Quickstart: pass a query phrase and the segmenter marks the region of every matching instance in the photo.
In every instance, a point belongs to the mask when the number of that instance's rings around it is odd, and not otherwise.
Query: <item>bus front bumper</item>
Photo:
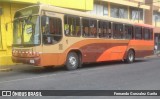
[[[39,57],[33,58],[26,58],[16,57],[12,56],[12,61],[15,63],[21,63],[34,65],[38,66],[40,63],[40,58]]]

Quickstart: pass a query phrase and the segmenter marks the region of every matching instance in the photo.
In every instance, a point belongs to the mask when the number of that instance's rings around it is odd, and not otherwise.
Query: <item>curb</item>
[[[0,72],[8,72],[13,70],[10,68],[6,68],[4,69],[0,69]]]
[[[145,58],[153,58],[160,57],[160,54],[156,55],[155,55],[144,57]]]

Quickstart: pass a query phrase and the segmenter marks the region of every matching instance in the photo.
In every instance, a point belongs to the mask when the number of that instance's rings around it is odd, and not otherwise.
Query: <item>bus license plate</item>
[[[30,64],[31,62],[32,64],[36,62],[34,60],[30,60]]]

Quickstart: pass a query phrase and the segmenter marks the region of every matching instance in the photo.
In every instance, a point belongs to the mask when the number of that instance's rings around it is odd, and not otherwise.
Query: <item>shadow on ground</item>
[[[71,71],[67,71],[64,66],[58,67],[46,68],[48,69],[41,67],[26,66],[25,65],[23,69],[23,64],[21,68],[13,68],[13,71],[18,72],[24,73],[39,74],[43,74],[54,73],[69,72]],[[102,67],[107,66],[112,66],[112,67],[114,66],[125,65],[127,66],[128,64],[122,61],[111,61],[113,62],[108,62],[94,63],[83,64],[81,68],[78,68],[78,70],[90,69]],[[150,60],[137,60],[133,63],[131,64],[138,63],[147,62]]]

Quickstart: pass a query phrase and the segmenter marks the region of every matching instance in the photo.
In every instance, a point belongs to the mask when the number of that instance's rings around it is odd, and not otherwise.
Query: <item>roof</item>
[[[44,10],[57,12],[58,13],[62,13],[66,14],[77,15],[83,17],[95,18],[96,19],[107,20],[113,22],[118,22],[126,24],[133,24],[135,23],[126,19],[112,18],[113,17],[103,16],[93,15],[86,12],[79,11],[63,8],[62,8],[54,6],[44,4],[40,4],[40,8]]]
[[[135,25],[144,27],[153,28],[155,27],[153,26],[148,24],[136,23],[135,24]]]

